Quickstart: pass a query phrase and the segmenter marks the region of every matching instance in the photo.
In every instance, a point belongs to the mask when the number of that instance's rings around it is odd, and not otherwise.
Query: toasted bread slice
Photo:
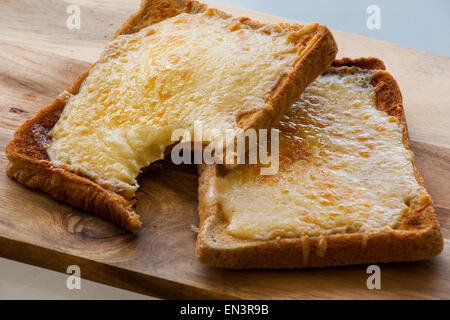
[[[191,129],[192,122],[198,116],[212,127],[261,128],[277,122],[307,85],[329,66],[337,51],[333,37],[327,28],[319,24],[299,25],[267,25],[245,18],[236,19],[224,13],[197,2],[188,0],[143,0],[139,10],[129,18],[117,32],[99,60],[83,74],[57,99],[20,127],[7,147],[8,175],[28,187],[41,189],[55,198],[98,215],[130,231],[136,231],[141,227],[140,217],[133,211],[133,200],[137,187],[137,177],[144,168],[165,155],[173,144],[170,134],[173,128]]]
[[[334,62],[333,66],[306,89],[301,98],[280,122],[280,170],[275,176],[259,176],[258,166],[245,165],[232,170],[215,165],[200,165],[199,200],[200,228],[197,240],[197,256],[200,261],[211,266],[231,268],[295,268],[337,266],[359,264],[430,259],[442,251],[443,241],[437,217],[423,180],[415,164],[410,146],[400,90],[394,78],[386,72],[382,61],[373,58],[355,60],[345,59]]]

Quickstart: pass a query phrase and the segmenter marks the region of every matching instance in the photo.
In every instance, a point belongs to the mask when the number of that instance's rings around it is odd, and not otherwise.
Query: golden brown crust
[[[225,233],[226,222],[214,197],[212,182],[220,173],[220,167],[213,165],[200,165],[199,170],[200,175],[199,186],[199,200],[200,230],[197,240],[197,256],[200,261],[209,265],[236,269],[249,268],[294,268],[334,266],[401,261],[412,261],[429,259],[440,253],[443,248],[443,241],[437,217],[428,194],[424,194],[418,203],[410,204],[411,209],[403,217],[394,229],[390,228],[370,233],[340,234],[316,237],[304,236],[300,238],[270,240],[266,241],[237,239]],[[397,117],[404,127],[403,142],[406,148],[410,150],[410,145],[400,90],[394,78],[386,71],[375,71],[371,79],[375,91],[377,108]],[[345,66],[362,68],[368,70],[377,70],[385,65],[380,60],[372,58],[356,60],[354,64],[349,58],[332,63],[337,67]],[[424,181],[412,159],[416,180],[425,188]]]
[[[290,107],[311,82],[315,80],[317,76],[325,71],[335,58],[337,51],[337,46],[331,33],[325,26],[319,25],[314,37],[316,37],[316,43],[306,51],[296,62],[292,71],[279,80],[278,85],[274,87],[270,94],[266,99],[266,106],[264,109],[246,113],[242,115],[238,116],[238,126],[245,130],[252,128],[257,129],[264,128],[268,128],[278,123],[283,115],[287,113]]]
[[[341,67],[345,66],[350,67],[358,67],[363,69],[372,70],[386,70],[384,62],[376,58],[370,57],[368,58],[357,58],[359,59],[343,58],[338,60],[332,61],[334,62],[330,65],[333,67]]]
[[[54,165],[49,161],[24,159],[19,156],[11,155],[10,162],[7,167],[7,175],[30,188],[38,188],[59,200],[64,201],[76,207],[85,209],[90,212],[94,212],[101,217],[110,220],[115,224],[124,228],[132,232],[138,231],[141,225],[138,215],[133,211],[131,203],[118,194],[103,187],[85,178],[69,172],[59,167]]]
[[[30,187],[41,189],[57,199],[61,200],[110,220],[117,225],[129,231],[137,231],[141,225],[139,217],[132,209],[132,201],[121,194],[109,190],[107,186],[95,183],[88,178],[74,174],[55,165],[50,162],[44,146],[48,139],[48,134],[58,120],[65,105],[65,99],[61,97],[43,109],[32,119],[23,124],[16,132],[13,139],[8,145],[6,151],[9,162],[7,170],[7,174],[21,183]],[[239,117],[239,125],[243,128],[257,128],[270,125],[273,121],[278,121],[281,114],[287,111],[287,107],[315,77],[325,70],[332,61],[337,51],[335,42],[329,30],[320,25],[315,35],[317,39],[316,44],[295,64],[295,70],[282,81],[267,101],[267,111],[249,113]],[[223,17],[230,17],[226,13],[212,9],[208,9],[206,5],[190,0],[143,0],[138,11],[129,17],[116,33],[114,37],[124,34],[134,33],[145,27],[184,12],[196,13],[211,10]],[[66,90],[69,94],[76,94],[84,80],[95,63]],[[253,28],[262,28],[264,24],[245,18],[241,18],[241,22],[246,24]],[[296,30],[301,28],[301,25],[284,25]],[[304,72],[304,76],[298,75]]]

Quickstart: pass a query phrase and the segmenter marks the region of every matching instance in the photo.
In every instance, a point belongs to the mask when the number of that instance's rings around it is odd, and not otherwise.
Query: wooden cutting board
[[[439,298],[450,298],[450,58],[419,51],[338,31],[334,33],[340,49],[339,56],[375,56],[384,60],[389,70],[397,79],[403,92],[408,123],[418,166],[425,179],[434,201],[445,238],[446,248],[441,255],[429,262],[381,264],[382,290],[368,290],[366,286],[366,266],[306,270],[256,271],[232,271],[212,268],[201,265],[195,259],[195,235],[190,225],[197,225],[197,177],[195,168],[165,165],[164,170],[156,168],[149,171],[143,179],[139,193],[137,211],[142,216],[143,228],[136,236],[126,233],[104,221],[52,199],[40,192],[28,189],[11,180],[4,174],[6,165],[5,146],[19,125],[52,100],[94,61],[105,44],[119,26],[138,6],[137,1],[77,1],[81,8],[81,29],[74,31],[66,29],[66,9],[71,2],[42,0],[26,1],[8,0],[2,2],[0,27],[0,256],[59,271],[65,272],[68,265],[80,265],[82,278],[163,298],[261,298],[324,299]],[[245,15],[265,21],[280,21],[285,19],[216,4],[214,5],[237,15]]]

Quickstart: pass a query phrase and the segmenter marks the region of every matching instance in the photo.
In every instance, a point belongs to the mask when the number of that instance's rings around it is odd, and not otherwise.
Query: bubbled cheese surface
[[[120,36],[111,42],[80,88],[79,93],[69,98],[61,116],[51,133],[52,140],[47,150],[52,161],[66,166],[69,170],[86,175],[99,182],[109,183],[114,188],[132,196],[138,185],[136,179],[142,168],[163,157],[164,149],[172,144],[171,135],[174,129],[192,129],[194,121],[201,121],[203,127],[219,129],[236,128],[236,115],[243,112],[264,107],[266,94],[272,89],[281,75],[290,71],[299,53],[292,42],[288,41],[288,33],[281,30],[271,33],[253,30],[233,18],[225,19],[209,13],[197,14],[184,13],[148,27],[134,34]]]
[[[258,169],[246,166],[230,171],[224,177],[215,179],[220,208],[228,222],[226,231],[236,237],[256,239],[272,239],[278,237],[298,237],[306,234],[312,236],[328,233],[360,232],[374,228],[394,227],[403,213],[408,209],[407,203],[412,199],[418,198],[422,189],[415,178],[411,161],[412,153],[404,147],[402,140],[402,126],[396,118],[376,109],[374,91],[369,82],[370,74],[342,75],[332,73],[320,77],[309,86],[298,103],[293,106],[290,112],[280,123],[280,171],[275,176],[260,176]]]

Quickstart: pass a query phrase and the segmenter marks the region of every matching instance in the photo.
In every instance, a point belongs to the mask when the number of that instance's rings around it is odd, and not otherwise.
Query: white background
[[[391,42],[443,55],[450,56],[450,0],[428,0],[424,1],[396,0],[288,0],[217,0],[215,1],[307,22],[318,21],[332,28]],[[82,280],[82,290],[67,290],[66,285],[67,275],[0,258],[0,299],[145,299],[145,296],[84,280]],[[369,5],[378,5],[381,10],[381,30],[369,30],[366,26],[367,15],[366,10]]]
[[[214,0],[220,2],[275,15],[294,19],[305,22],[317,21],[332,28],[398,44],[442,55],[450,56],[450,0]],[[365,10],[371,5],[378,5],[381,10],[381,30],[369,30],[366,26],[368,15]]]

